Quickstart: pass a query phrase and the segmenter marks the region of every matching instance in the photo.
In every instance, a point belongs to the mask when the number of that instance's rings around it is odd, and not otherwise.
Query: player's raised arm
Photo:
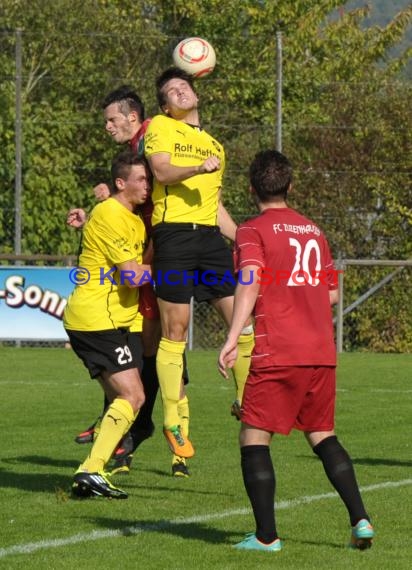
[[[109,186],[105,183],[100,183],[94,187],[93,190],[95,197],[98,201],[103,201],[110,197],[111,194]]]
[[[87,220],[87,215],[85,211],[81,208],[73,208],[67,213],[66,224],[74,228],[79,229],[83,227]]]
[[[147,157],[153,174],[160,183],[165,185],[178,183],[188,178],[201,174],[211,173],[220,169],[220,160],[214,156],[208,157],[201,165],[185,166],[176,166],[171,163],[171,156],[167,153],[157,153]]]

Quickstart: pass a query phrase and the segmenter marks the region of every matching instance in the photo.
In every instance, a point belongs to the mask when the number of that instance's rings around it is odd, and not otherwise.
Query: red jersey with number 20
[[[332,316],[329,298],[329,290],[337,289],[337,277],[326,238],[315,224],[291,208],[269,208],[256,217],[240,225],[236,236],[239,276],[240,281],[246,284],[250,279],[249,273],[241,270],[249,265],[257,266],[260,288],[254,311],[255,325],[255,343],[251,367],[262,368],[274,366],[325,365],[332,366],[336,364],[336,352],[334,340]]]

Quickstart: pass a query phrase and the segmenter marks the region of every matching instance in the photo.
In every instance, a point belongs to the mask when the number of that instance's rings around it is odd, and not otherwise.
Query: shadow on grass
[[[351,457],[352,464],[377,466],[380,465],[392,467],[412,467],[412,461],[386,458],[367,458]],[[320,461],[316,456],[301,455],[300,458],[306,459],[310,459],[314,461]]]
[[[364,465],[379,465],[399,467],[412,467],[412,461],[404,461],[395,459],[379,458],[352,458],[352,462],[355,464]]]
[[[79,461],[75,460],[68,460],[56,459],[51,457],[35,455],[29,455],[27,456],[21,456],[6,458],[2,459],[2,463],[15,465],[25,463],[23,464],[28,464],[44,466],[61,467],[75,470],[78,467]]]
[[[74,463],[70,463],[70,469],[66,474],[46,473],[21,473],[14,471],[8,471],[0,466],[0,488],[13,488],[26,491],[41,492],[46,492],[60,495],[65,493],[69,499],[71,492],[72,476],[79,462]],[[115,485],[125,489],[129,493],[130,498],[141,498],[148,501],[147,492],[151,495],[159,493],[161,496],[172,491],[188,495],[207,496],[214,495],[212,496],[221,495],[228,498],[228,493],[220,493],[213,490],[206,490],[199,486],[191,487],[185,484],[187,480],[182,481],[169,475],[170,486],[149,484],[143,484],[131,477],[113,477],[112,480]]]
[[[83,453],[78,460],[70,460],[56,459],[48,456],[32,455],[20,456],[4,458],[0,461],[5,464],[15,465],[22,464],[29,464],[43,466],[68,468],[75,470],[78,466],[85,454]],[[133,471],[152,474],[164,477],[171,478],[171,469],[165,470],[147,467],[142,465],[135,461]]]
[[[281,536],[283,541],[288,544],[307,545],[317,547],[321,546],[325,546],[331,548],[341,550],[348,550],[349,539],[347,543],[344,542],[340,543],[322,540],[306,540],[290,537]]]
[[[66,485],[69,490],[71,482],[71,476],[79,466],[80,460],[67,460],[57,459],[45,456],[30,455],[7,458],[0,460],[4,464],[15,465],[26,464],[50,467],[66,468],[68,472]],[[203,490],[197,486],[194,490],[189,487],[184,488],[183,485],[188,484],[192,481],[196,481],[196,478],[183,480],[180,478],[172,477],[170,470],[152,469],[137,464],[133,470],[133,475],[141,473],[158,476],[166,479],[174,484],[179,485],[179,491],[201,495],[221,495],[227,497],[228,493],[216,491],[207,491]],[[45,477],[49,478],[53,476],[40,473],[30,475],[13,472],[8,472],[0,467],[0,487],[16,487],[30,490],[32,487],[13,485],[9,485],[8,481],[13,482],[19,477],[27,476],[31,478],[36,477],[40,478]],[[128,489],[148,490],[152,490],[153,487],[145,486],[135,481],[135,477],[123,476],[112,477],[114,484],[120,487],[124,486]],[[169,490],[174,487],[157,486],[155,490]],[[56,487],[61,486],[56,483]]]
[[[239,541],[239,531],[225,531],[208,526],[204,523],[196,521],[196,516],[186,522],[175,520],[162,520],[152,521],[148,520],[142,521],[119,521],[118,519],[102,518],[93,518],[91,522],[109,530],[116,529],[120,535],[127,537],[134,536],[147,532],[155,532],[163,535],[166,534],[181,537],[179,538],[196,540],[213,544],[232,544]]]
[[[136,536],[147,532],[172,535],[185,539],[196,540],[212,544],[220,544],[233,545],[243,539],[244,535],[240,534],[238,530],[234,531],[225,531],[211,527],[193,517],[188,517],[187,521],[172,520],[144,521],[119,521],[118,519],[102,518],[95,518],[91,519],[92,523],[109,530],[117,530],[119,534],[126,537],[131,536]],[[282,535],[281,540],[286,544],[307,545],[316,547],[323,546],[336,550],[347,550],[348,543],[342,542],[335,542],[324,540],[306,540]]]
[[[14,488],[27,491],[55,493],[59,490],[63,490],[69,492],[70,488],[70,478],[65,475],[61,475],[53,473],[49,474],[29,473],[21,473],[11,472],[0,469],[0,488]]]

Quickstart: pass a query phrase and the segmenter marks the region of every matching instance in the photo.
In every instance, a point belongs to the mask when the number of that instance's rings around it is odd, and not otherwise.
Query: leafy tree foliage
[[[410,180],[411,86],[400,74],[412,52],[401,42],[410,29],[412,6],[405,8],[383,26],[365,26],[370,14],[367,7],[351,9],[339,0],[306,0],[267,2],[260,0],[128,0],[31,0],[3,0],[0,11],[0,143],[2,147],[0,209],[0,238],[2,251],[13,251],[15,156],[15,65],[16,29],[22,29],[23,179],[23,253],[75,253],[78,237],[64,226],[65,214],[71,205],[93,206],[92,186],[107,178],[108,167],[115,150],[108,136],[104,136],[100,102],[107,92],[123,83],[132,83],[144,99],[149,115],[158,112],[153,89],[155,76],[171,62],[171,51],[181,38],[196,35],[209,39],[216,49],[218,64],[210,78],[197,80],[204,126],[224,143],[228,157],[224,194],[225,204],[239,222],[254,212],[247,193],[247,167],[256,150],[275,145],[276,121],[276,33],[281,29],[283,50],[282,105],[283,150],[294,162],[296,177],[291,203],[319,222],[329,236],[336,257],[410,258],[411,254],[411,189]],[[344,285],[349,296],[368,286],[360,278]],[[381,322],[391,314],[393,305],[382,303]],[[356,331],[357,347],[372,341]],[[396,338],[405,330],[405,316],[400,315]],[[370,312],[358,326],[364,330],[365,319],[374,317]],[[393,47],[398,47],[397,57],[391,56]]]
[[[16,37],[14,30],[22,28],[23,70],[23,87],[21,95],[23,106],[23,175],[24,179],[22,248],[25,253],[66,253],[75,251],[74,234],[64,226],[65,212],[75,204],[91,205],[93,201],[89,188],[103,176],[107,177],[108,164],[113,151],[103,135],[100,101],[104,93],[124,82],[132,82],[137,75],[142,91],[152,91],[152,81],[140,71],[144,60],[146,70],[156,60],[162,41],[158,30],[148,28],[150,21],[143,17],[139,5],[134,2],[89,2],[66,0],[51,2],[37,0],[29,4],[19,1],[5,1],[2,17],[2,51],[0,58],[3,73],[1,89],[2,104],[2,147],[6,149],[7,163],[3,168],[9,173],[6,177],[7,196],[1,198],[10,221],[14,179],[14,78],[16,74],[14,56]],[[5,242],[5,251],[11,251],[11,234],[6,238],[7,226],[1,235]]]

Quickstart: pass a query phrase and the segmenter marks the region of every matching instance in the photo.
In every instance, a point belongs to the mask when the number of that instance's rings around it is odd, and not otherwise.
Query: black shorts
[[[81,359],[88,370],[91,378],[95,378],[105,371],[113,373],[133,368],[137,368],[141,373],[142,365],[142,357],[143,353],[140,333],[133,332],[131,333],[126,329],[119,329],[87,332],[85,331],[75,331],[66,329],[72,347],[77,356]]]
[[[153,228],[154,259],[153,265],[154,269],[155,293],[161,299],[174,303],[189,304],[192,296],[199,302],[233,296],[236,284],[232,254],[217,226],[205,226],[187,223],[160,223]]]

